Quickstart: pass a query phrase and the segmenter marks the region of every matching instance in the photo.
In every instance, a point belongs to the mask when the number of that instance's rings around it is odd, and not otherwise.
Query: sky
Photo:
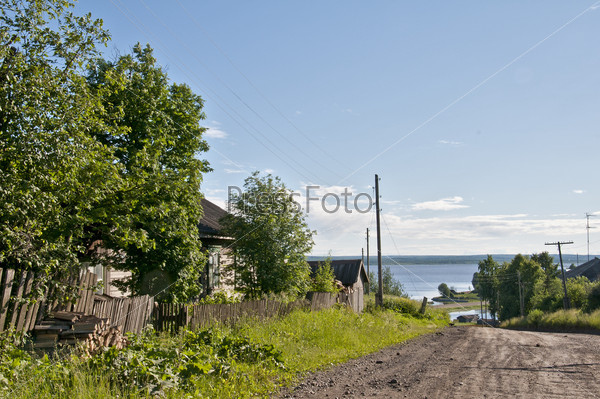
[[[135,43],[149,44],[172,82],[185,83],[204,99],[206,137],[211,149],[200,157],[209,161],[214,171],[205,175],[202,190],[207,199],[225,207],[228,191],[243,187],[244,179],[255,171],[280,177],[302,207],[309,227],[316,232],[312,255],[360,255],[369,229],[371,254],[375,253],[376,235],[374,195],[375,175],[379,175],[382,255],[449,255],[557,252],[548,242],[574,241],[562,251],[587,256],[587,232],[592,255],[600,253],[600,188],[598,182],[600,135],[600,1],[504,1],[500,2],[462,1],[318,1],[80,0],[75,10],[103,20],[113,39],[103,51],[106,59],[129,53]],[[590,230],[586,229],[586,214],[599,215],[589,217]]]

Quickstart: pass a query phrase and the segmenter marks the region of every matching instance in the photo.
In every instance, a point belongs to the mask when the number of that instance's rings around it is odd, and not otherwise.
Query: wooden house
[[[360,313],[364,308],[364,293],[369,281],[362,259],[349,259],[347,260],[332,260],[331,265],[336,280],[342,284],[345,292],[349,299],[349,304],[355,312]],[[324,261],[308,261],[311,271],[311,275],[315,274],[319,266]]]
[[[596,281],[600,279],[600,259],[596,257],[595,258],[576,267],[565,272],[565,278],[573,278],[583,276],[587,278],[591,281]]]
[[[234,262],[234,258],[229,247],[235,239],[225,236],[222,232],[223,228],[220,221],[227,213],[224,209],[206,199],[202,199],[203,217],[200,221],[198,226],[199,234],[203,247],[208,252],[208,259],[202,279],[203,291],[208,295],[218,291],[224,291],[231,295],[234,287],[234,276],[227,272],[227,266]]]
[[[203,216],[198,225],[199,236],[202,242],[203,250],[209,255],[200,283],[203,287],[203,292],[209,295],[217,291],[226,291],[229,295],[233,290],[233,277],[229,276],[225,271],[227,265],[234,261],[228,246],[233,242],[233,239],[225,236],[221,233],[222,227],[219,221],[227,212],[215,204],[203,198],[201,203],[203,210]],[[99,265],[87,267],[89,270],[99,276],[99,280],[103,282],[103,287],[99,290],[98,294],[104,294],[113,297],[122,297],[129,296],[130,293],[121,291],[112,283],[116,280],[123,279],[128,277],[132,274],[127,271],[121,271]],[[102,251],[101,247],[96,250]]]

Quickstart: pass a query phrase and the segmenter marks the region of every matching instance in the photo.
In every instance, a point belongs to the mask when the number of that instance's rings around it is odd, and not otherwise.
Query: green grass
[[[150,397],[141,387],[160,386],[162,394],[168,398],[227,398],[268,397],[270,393],[298,381],[305,373],[361,356],[425,333],[430,333],[448,324],[446,312],[428,310],[426,315],[412,314],[421,304],[405,299],[386,299],[388,309],[378,309],[358,315],[344,308],[335,308],[318,312],[296,311],[285,317],[261,321],[248,319],[233,326],[220,325],[202,332],[184,332],[175,336],[149,335],[136,338],[130,347],[123,351],[110,351],[91,360],[70,356],[62,360],[36,359],[5,342],[0,352],[0,396],[15,398],[129,398]],[[405,314],[390,309],[409,309]]]
[[[600,310],[597,310],[592,313],[586,313],[576,309],[566,310],[562,310],[551,313],[544,313],[539,310],[534,310],[524,317],[515,317],[501,323],[501,327],[510,328],[525,328],[547,330],[567,331],[588,330],[600,330]]]

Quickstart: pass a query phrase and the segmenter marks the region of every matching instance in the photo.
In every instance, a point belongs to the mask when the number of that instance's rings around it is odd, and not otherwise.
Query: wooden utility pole
[[[522,285],[520,271],[517,271],[518,281],[519,300],[520,310],[520,316],[523,317],[524,315],[524,302]]]
[[[376,306],[382,306],[383,302],[383,290],[382,267],[381,242],[380,216],[379,191],[379,179],[377,173],[375,176],[375,185],[376,207],[376,218],[377,240],[378,271],[378,292],[376,296]]]
[[[369,277],[370,279],[370,261],[369,242],[369,228],[367,228],[366,231],[366,237],[367,245],[366,243],[367,253],[367,274]],[[370,288],[369,290],[370,284],[367,284],[367,294],[369,294]]]
[[[558,247],[559,256],[562,274],[562,279],[564,292],[563,303],[564,310],[566,310],[570,308],[570,302],[567,291],[565,274],[562,257],[561,246],[561,245],[572,244],[573,244],[573,241],[563,242],[558,241],[560,242],[548,243],[544,244],[547,245],[557,245]]]

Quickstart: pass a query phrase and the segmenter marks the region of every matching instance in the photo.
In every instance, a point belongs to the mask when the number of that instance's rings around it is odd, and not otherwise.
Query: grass
[[[15,398],[129,398],[150,397],[148,390],[139,390],[140,386],[159,386],[164,398],[230,398],[267,397],[271,393],[296,382],[307,372],[319,369],[373,352],[419,335],[432,332],[448,324],[447,313],[430,309],[425,316],[414,312],[420,308],[420,304],[410,300],[386,298],[387,309],[378,309],[358,315],[344,308],[334,308],[318,312],[296,311],[285,317],[261,321],[249,319],[232,326],[219,325],[202,332],[183,332],[175,336],[151,335],[136,338],[129,348],[121,352],[113,351],[91,360],[70,356],[62,360],[35,358],[5,343],[0,354],[0,396]],[[400,314],[397,309],[406,309]]]
[[[576,309],[566,310],[562,310],[551,313],[544,313],[539,310],[534,310],[524,317],[515,317],[501,323],[501,327],[508,328],[523,328],[543,330],[570,331],[581,331],[600,330],[600,310],[597,310],[592,313],[586,313]]]

